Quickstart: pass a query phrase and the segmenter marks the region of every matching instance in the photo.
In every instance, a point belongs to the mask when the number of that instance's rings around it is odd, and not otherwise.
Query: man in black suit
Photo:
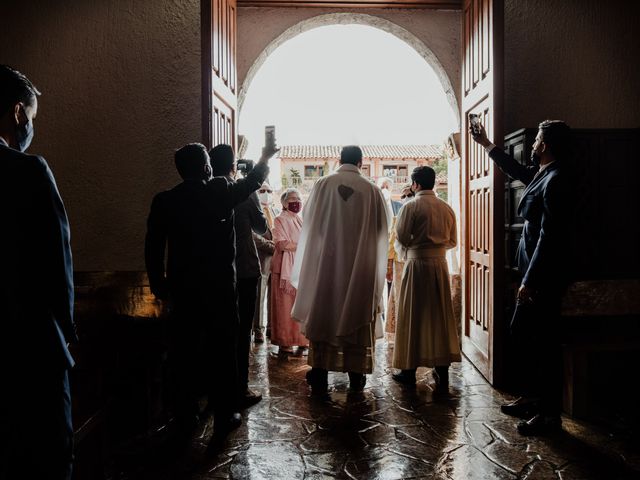
[[[569,221],[566,198],[568,186],[562,173],[563,163],[569,155],[571,130],[564,122],[556,120],[541,122],[532,151],[532,166],[524,166],[491,143],[481,125],[470,127],[472,138],[486,149],[490,157],[503,172],[527,185],[518,207],[518,213],[525,221],[517,252],[517,263],[522,279],[517,295],[517,303],[511,325],[511,333],[521,352],[533,365],[530,392],[538,401],[522,400],[501,407],[504,413],[528,419],[518,425],[519,432],[526,435],[545,433],[561,429],[562,377],[562,360],[559,340],[561,299],[567,284],[566,238]]]
[[[177,421],[185,434],[196,424],[198,411],[197,396],[204,391],[209,394],[209,408],[214,411],[214,439],[221,438],[242,422],[238,412],[236,350],[236,338],[239,320],[236,293],[234,208],[260,186],[268,172],[267,160],[275,152],[266,152],[251,173],[243,180],[232,182],[223,177],[211,178],[212,169],[206,148],[200,144],[188,144],[175,153],[176,168],[184,181],[172,189],[158,194],[153,200],[149,216],[145,248],[146,265],[152,292],[160,299],[169,300],[172,310],[170,317],[170,363],[173,376],[174,409]],[[165,269],[165,251],[168,245],[167,265]]]
[[[24,75],[4,65],[0,65],[0,201],[3,223],[0,247],[2,254],[2,280],[0,291],[2,341],[0,347],[0,373],[4,387],[0,399],[0,479],[29,478],[65,479],[71,478],[73,436],[68,371],[74,364],[67,344],[76,340],[73,312],[74,291],[69,226],[65,210],[52,173],[43,157],[24,153],[29,146],[34,134],[33,123],[37,113],[39,92]]]
[[[249,359],[251,343],[251,333],[256,304],[257,288],[261,277],[260,262],[252,233],[264,234],[267,229],[266,219],[261,209],[257,195],[254,191],[245,201],[236,206],[234,210],[234,225],[236,237],[236,254],[235,263],[237,278],[238,311],[240,321],[237,342],[238,385],[240,399],[242,407],[248,407],[257,403],[262,399],[262,395],[249,389]],[[234,182],[237,174],[236,168],[235,155],[231,146],[222,144],[211,149],[210,153],[213,175],[224,177],[230,182]]]

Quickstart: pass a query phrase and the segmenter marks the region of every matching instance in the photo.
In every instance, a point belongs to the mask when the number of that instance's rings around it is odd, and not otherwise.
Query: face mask
[[[263,193],[259,193],[258,196],[261,204],[266,205],[270,205],[272,202],[272,196],[269,192],[265,192]]]
[[[386,201],[390,200],[391,196],[391,192],[387,189],[382,189],[383,197],[384,197]]]
[[[33,139],[34,135],[34,129],[32,121],[28,120],[24,125],[18,125],[16,132],[16,140],[18,145],[18,149],[23,152],[29,147]],[[26,118],[28,118],[25,111],[23,106],[23,112]]]
[[[301,208],[301,203],[299,202],[290,202],[287,207],[287,210],[291,211],[292,213],[296,213],[300,212]]]

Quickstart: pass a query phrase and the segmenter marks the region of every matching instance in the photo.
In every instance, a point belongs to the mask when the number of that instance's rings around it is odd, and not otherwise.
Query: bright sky
[[[249,141],[249,148],[244,157],[258,159],[264,140],[264,125],[275,125],[277,145],[294,144],[343,145],[348,144],[438,144],[443,142],[450,133],[456,130],[456,121],[443,89],[432,68],[414,49],[393,35],[375,28],[361,25],[337,25],[317,28],[299,35],[284,43],[270,55],[256,74],[249,88],[239,119],[239,133],[245,135]],[[279,184],[279,162],[273,162],[271,179]]]

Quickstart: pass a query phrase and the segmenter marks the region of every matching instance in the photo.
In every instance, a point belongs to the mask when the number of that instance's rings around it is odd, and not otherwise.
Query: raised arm
[[[470,126],[469,130],[473,140],[482,146],[488,152],[489,156],[503,172],[514,179],[518,180],[527,185],[532,181],[538,168],[532,166],[528,167],[520,164],[515,159],[493,144],[488,138],[484,126],[480,125],[476,127]]]

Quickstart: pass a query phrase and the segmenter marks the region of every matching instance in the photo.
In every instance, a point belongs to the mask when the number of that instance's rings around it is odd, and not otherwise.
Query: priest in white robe
[[[310,342],[308,361],[312,369],[306,375],[314,393],[326,392],[328,371],[349,372],[350,385],[353,390],[364,389],[367,374],[373,372],[375,340],[383,335],[380,320],[382,295],[386,273],[389,221],[383,195],[377,186],[361,175],[362,151],[358,146],[344,147],[341,153],[340,166],[335,173],[321,179],[315,184],[303,213],[303,227],[297,250],[291,282],[298,290],[291,316],[301,323],[301,330]]]
[[[393,375],[394,380],[414,386],[416,379],[416,368],[421,367],[435,367],[435,377],[441,387],[448,385],[448,369],[451,362],[461,360],[457,324],[453,311],[448,266],[445,256],[446,250],[456,246],[456,219],[452,208],[445,202],[437,198],[433,189],[435,182],[435,171],[428,166],[415,168],[411,176],[415,198],[404,205],[399,214],[396,224],[397,241],[406,257],[400,289],[393,362],[394,368],[400,368],[401,372]]]

